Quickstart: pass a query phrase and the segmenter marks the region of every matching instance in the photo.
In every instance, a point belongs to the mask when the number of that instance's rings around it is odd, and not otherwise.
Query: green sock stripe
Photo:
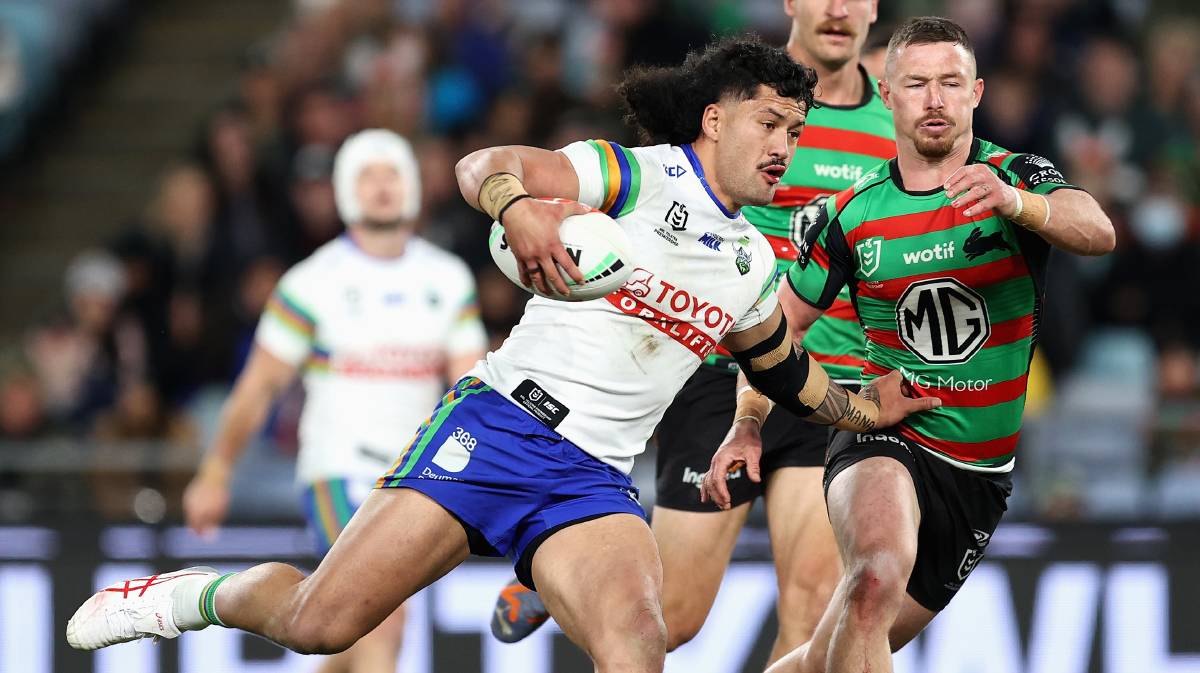
[[[204,589],[201,594],[201,612],[204,619],[210,624],[224,627],[226,626],[218,617],[215,608],[215,599],[216,591],[219,585],[237,573],[227,573],[209,583]]]

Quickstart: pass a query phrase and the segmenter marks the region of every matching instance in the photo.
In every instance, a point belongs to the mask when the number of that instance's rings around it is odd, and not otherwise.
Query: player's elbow
[[[1116,236],[1115,229],[1110,219],[1100,210],[1097,226],[1098,232],[1096,239],[1095,251],[1090,253],[1095,256],[1105,255],[1112,252],[1116,246]]]
[[[478,167],[483,161],[490,148],[473,152],[461,158],[455,165],[455,176],[462,194],[469,202],[477,196],[477,186],[472,178],[478,171]],[[476,186],[475,190],[470,189],[472,185]]]

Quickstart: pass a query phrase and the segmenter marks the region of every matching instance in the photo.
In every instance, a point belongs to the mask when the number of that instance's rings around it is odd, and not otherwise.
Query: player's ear
[[[893,110],[890,100],[890,87],[885,77],[878,80],[878,85],[882,102],[888,110]]]
[[[874,24],[877,20],[878,16],[878,0],[871,0],[870,5],[871,5],[870,24]]]
[[[981,101],[984,89],[984,80],[981,78],[977,78],[974,83],[973,92],[973,102],[972,107],[977,108]]]
[[[703,111],[701,127],[701,134],[712,141],[716,141],[719,137],[725,111],[719,103],[711,103]]]
[[[782,0],[783,8],[786,15],[790,17],[795,17],[795,11],[793,7],[793,0]]]

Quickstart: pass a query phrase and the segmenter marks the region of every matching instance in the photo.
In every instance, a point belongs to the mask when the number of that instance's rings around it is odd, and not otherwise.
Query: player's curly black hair
[[[627,72],[616,90],[624,100],[626,122],[636,129],[644,143],[681,145],[692,142],[700,135],[703,111],[709,105],[726,98],[742,100],[752,97],[760,85],[767,85],[782,97],[795,98],[806,111],[813,107],[817,75],[813,69],[793,61],[783,49],[765,44],[755,37],[726,38],[710,45],[702,51],[690,52],[680,67],[637,67]]]

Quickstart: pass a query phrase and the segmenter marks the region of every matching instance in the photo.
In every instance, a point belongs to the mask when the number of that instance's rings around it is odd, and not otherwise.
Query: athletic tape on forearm
[[[746,351],[732,352],[750,383],[762,393],[793,413],[813,422],[849,430],[868,431],[874,428],[879,410],[877,403],[850,393],[831,381],[823,369],[804,351],[797,357],[790,341],[786,324],[782,322],[775,333]],[[744,415],[740,405],[736,416]],[[778,355],[781,351],[785,354],[781,359]]]
[[[1013,214],[1010,219],[1027,230],[1034,232],[1040,231],[1048,225],[1050,214],[1049,200],[1043,195],[1016,190],[1019,207]]]
[[[752,387],[748,385],[738,390],[736,399],[735,422],[747,417],[757,420],[760,427],[764,424],[774,405],[773,401]]]
[[[500,221],[504,212],[510,205],[523,198],[531,198],[521,182],[513,173],[500,172],[489,176],[481,184],[477,200],[482,211],[490,216],[496,221]]]

